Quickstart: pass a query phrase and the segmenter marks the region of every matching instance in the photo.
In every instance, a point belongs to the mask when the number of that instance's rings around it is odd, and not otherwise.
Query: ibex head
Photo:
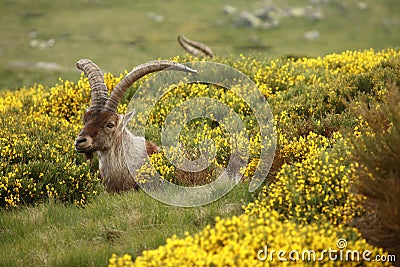
[[[147,74],[169,68],[168,69],[195,73],[197,71],[178,63],[162,60],[149,61],[136,67],[119,82],[108,97],[108,90],[104,82],[104,77],[98,66],[89,59],[81,59],[76,64],[77,68],[83,71],[88,78],[91,89],[91,102],[90,107],[84,115],[83,121],[84,126],[75,141],[75,149],[79,152],[85,154],[86,158],[92,160],[94,151],[104,151],[109,149],[116,142],[113,140],[121,139],[121,134],[126,125],[131,119],[135,111],[133,111],[125,115],[117,114],[116,111],[119,103],[126,91],[135,81]]]

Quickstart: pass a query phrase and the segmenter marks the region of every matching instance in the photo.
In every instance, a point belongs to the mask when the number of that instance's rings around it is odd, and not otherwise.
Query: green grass
[[[346,50],[370,48],[380,49],[400,45],[399,26],[400,3],[395,0],[373,1],[365,1],[369,8],[361,11],[357,6],[358,0],[341,1],[333,0],[322,9],[326,19],[314,22],[306,18],[282,19],[280,27],[268,30],[233,27],[233,16],[223,14],[221,7],[226,3],[250,11],[264,6],[262,1],[212,0],[190,2],[182,0],[163,1],[125,0],[106,2],[92,0],[88,1],[72,1],[62,0],[55,2],[44,0],[30,1],[26,0],[16,1],[2,0],[0,4],[0,30],[2,34],[0,41],[0,88],[14,89],[37,82],[47,85],[53,85],[60,76],[66,79],[77,79],[80,73],[75,70],[75,61],[84,57],[92,59],[106,71],[117,73],[146,61],[157,58],[169,58],[183,53],[176,40],[177,34],[184,34],[193,39],[206,43],[219,55],[259,53],[263,56],[292,54],[316,56]],[[64,69],[58,71],[33,70],[28,67],[11,67],[13,61],[21,61],[29,63],[42,62],[55,62]],[[40,42],[53,38],[56,45],[44,49],[31,47],[30,42],[34,39]],[[308,42],[303,39],[303,33],[310,30],[318,30],[321,34],[321,38],[313,42]],[[276,2],[276,6],[306,6],[305,1],[287,0]],[[151,12],[162,15],[165,20],[161,23],[152,20],[149,16]],[[33,31],[37,31],[37,37],[33,38],[29,35]],[[254,50],[257,46],[263,48]]]
[[[206,43],[220,56],[257,53],[259,58],[291,54],[316,56],[334,52],[367,48],[381,49],[400,45],[400,5],[398,0],[368,1],[369,9],[364,11],[357,10],[357,0],[340,1],[334,0],[324,9],[326,18],[317,23],[306,19],[290,19],[282,21],[280,27],[268,31],[257,29],[239,28],[232,26],[232,17],[221,13],[222,5],[229,4],[250,10],[261,6],[260,1],[220,0],[193,1],[175,0],[166,1],[122,0],[105,2],[96,0],[76,1],[22,0],[18,1],[2,0],[0,6],[0,89],[14,89],[39,83],[52,87],[60,78],[77,81],[81,73],[75,69],[75,62],[81,58],[91,58],[106,72],[117,74],[140,63],[157,58],[168,58],[184,53],[176,41],[176,36],[182,33],[192,39]],[[47,202],[34,207],[24,207],[0,212],[0,266],[104,266],[112,253],[128,253],[135,257],[146,249],[156,248],[174,234],[182,237],[185,231],[196,233],[208,224],[213,224],[215,216],[229,217],[242,212],[241,205],[255,199],[247,190],[246,184],[240,184],[224,198],[207,206],[196,208],[180,208],[164,205],[143,192],[130,192],[119,195],[100,194],[84,208],[52,202]],[[40,61],[57,63],[63,69],[55,71],[11,66],[16,61],[32,64]],[[55,46],[44,49],[30,47],[31,31],[37,31],[37,41],[55,39]],[[315,29],[321,33],[321,38],[314,42],[307,42],[302,39],[303,32]],[[148,12],[164,15],[164,23],[158,23],[149,19]],[[303,6],[305,1],[285,0],[274,2],[282,7],[285,3]],[[258,39],[262,47],[271,47],[263,50],[250,49],[255,45],[252,39]],[[398,23],[391,26],[385,26],[384,19],[390,19]]]
[[[134,257],[140,254],[143,250],[156,248],[165,243],[165,240],[173,235],[183,236],[185,231],[193,234],[201,230],[208,224],[213,225],[215,216],[228,217],[242,213],[242,205],[254,199],[254,196],[247,191],[247,184],[243,183],[237,186],[225,197],[209,205],[195,208],[182,208],[166,205],[159,202],[143,192],[130,192],[119,195],[114,195],[103,193],[84,208],[79,208],[73,205],[64,205],[52,201],[33,207],[26,207],[0,213],[0,266],[105,266],[112,253],[129,253]]]

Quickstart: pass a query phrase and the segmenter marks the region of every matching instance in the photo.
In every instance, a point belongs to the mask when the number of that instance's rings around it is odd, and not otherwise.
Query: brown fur
[[[145,142],[144,138],[135,136],[124,127],[121,134],[117,132],[120,136],[117,138],[112,138],[108,148],[103,150],[98,150],[99,158],[99,168],[107,192],[120,192],[128,190],[132,188],[138,189],[138,186],[135,180],[135,171],[143,164],[146,157]]]
[[[93,153],[97,151],[99,155],[99,168],[101,176],[107,192],[120,192],[128,190],[132,188],[138,189],[138,185],[135,181],[135,172],[143,163],[147,155],[158,152],[160,150],[153,142],[145,141],[143,137],[135,137],[129,130],[125,128],[126,120],[130,119],[131,114],[123,115],[104,110],[89,110],[84,116],[84,126],[77,138],[75,145],[78,152],[84,153],[86,158],[90,160],[93,158]]]
[[[160,152],[160,151],[159,147],[155,144],[153,142],[149,141],[146,140],[146,150],[148,155],[149,155]]]
[[[82,130],[79,135],[88,135],[94,139],[97,138],[100,129],[105,128],[108,122],[112,119],[116,121],[118,121],[118,116],[114,113],[109,112],[104,110],[96,111],[91,110],[91,111],[86,112],[83,119],[84,126]]]
[[[85,153],[88,159],[94,158],[93,157],[92,153],[96,151],[105,149],[109,148],[110,144],[112,143],[110,139],[114,134],[115,130],[115,126],[114,128],[107,127],[113,125],[117,125],[119,121],[119,116],[115,113],[103,110],[90,110],[85,113],[83,120],[84,126],[78,136],[77,140],[80,140],[81,142],[77,141],[75,145],[78,152]],[[83,141],[88,139],[92,139],[91,142],[83,142]],[[87,147],[87,143],[92,144]]]

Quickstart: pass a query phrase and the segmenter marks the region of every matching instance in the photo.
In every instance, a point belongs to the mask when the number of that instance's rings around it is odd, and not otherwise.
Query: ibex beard
[[[126,128],[127,125],[134,115],[134,110],[124,115],[116,113],[117,106],[129,86],[135,81],[146,74],[171,67],[175,70],[190,72],[197,72],[181,64],[162,60],[148,62],[137,67],[120,81],[108,97],[103,75],[98,67],[94,63],[87,59],[83,59],[77,62],[77,67],[82,70],[89,79],[92,100],[89,110],[84,114],[83,121],[84,126],[74,142],[76,151],[84,154],[87,159],[92,160],[95,152],[97,152],[99,161],[99,171],[107,192],[119,192],[131,189],[131,188],[138,189],[138,185],[136,181],[136,172],[143,164],[148,155],[159,151],[159,148],[152,142],[146,141],[144,137],[136,136]]]

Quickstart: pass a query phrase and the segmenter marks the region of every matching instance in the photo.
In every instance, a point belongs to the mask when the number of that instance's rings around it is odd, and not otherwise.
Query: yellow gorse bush
[[[359,197],[350,193],[351,183],[355,180],[355,168],[354,163],[350,163],[345,153],[349,150],[349,145],[339,133],[335,134],[330,148],[329,149],[326,142],[320,142],[326,138],[316,135],[312,131],[308,137],[300,140],[293,140],[292,145],[297,149],[296,153],[301,153],[298,157],[300,160],[291,164],[284,164],[276,177],[276,181],[269,186],[264,188],[263,195],[260,200],[249,204],[245,209],[248,214],[256,214],[264,211],[275,210],[279,212],[280,218],[284,221],[288,220],[295,221],[302,224],[316,221],[327,220],[333,225],[346,224],[356,215],[360,214],[361,208],[359,205]]]
[[[258,216],[253,216],[246,214],[225,219],[216,218],[215,227],[207,226],[199,233],[192,235],[188,233],[182,239],[174,236],[166,240],[166,244],[155,250],[144,251],[142,256],[137,257],[135,262],[123,260],[114,254],[109,262],[109,267],[116,266],[276,266],[280,264],[291,264],[295,262],[300,266],[342,266],[346,264],[350,266],[356,266],[360,263],[356,260],[354,262],[342,260],[330,261],[326,253],[325,256],[322,251],[330,248],[339,251],[337,244],[337,239],[345,239],[347,243],[346,249],[360,251],[367,250],[371,251],[371,255],[386,255],[382,250],[373,247],[366,242],[354,228],[334,227],[330,223],[312,224],[299,227],[295,222],[281,222],[277,211],[263,213]],[[315,251],[315,256],[302,258],[302,253],[309,250]],[[277,251],[286,251],[283,256],[287,261],[280,260],[277,255]],[[364,266],[381,266],[382,263],[370,262]],[[292,257],[293,261],[289,258],[289,252],[294,250],[299,252]]]
[[[217,218],[215,226],[208,226],[199,233],[168,239],[165,245],[145,252],[134,260],[129,254],[120,257],[114,254],[109,261],[109,266],[263,266],[279,264],[277,257],[263,261],[256,258],[258,251],[266,246],[272,250],[297,250],[312,249],[319,252],[330,247],[335,249],[338,238],[346,238],[349,249],[362,250],[369,249],[373,255],[384,253],[379,249],[368,245],[355,229],[345,225],[362,212],[359,202],[361,198],[350,191],[356,177],[357,164],[348,157],[352,147],[349,139],[364,133],[356,130],[364,124],[359,117],[351,113],[344,102],[360,96],[369,101],[381,101],[386,92],[386,87],[375,70],[387,62],[399,60],[399,51],[392,49],[381,51],[350,51],[318,58],[278,58],[264,61],[241,55],[238,59],[226,58],[214,58],[218,62],[227,64],[243,72],[253,80],[267,99],[273,111],[277,134],[277,152],[284,165],[277,166],[276,175],[270,178],[255,201],[245,206],[243,215],[225,219]],[[47,198],[53,198],[82,205],[99,191],[99,178],[73,149],[73,141],[81,126],[81,119],[90,100],[90,88],[87,79],[82,76],[77,82],[63,81],[48,89],[39,84],[12,92],[0,92],[0,206],[7,208],[37,202]],[[252,112],[243,100],[229,90],[212,85],[194,84],[175,87],[167,92],[155,106],[146,122],[140,112],[135,118],[136,122],[147,123],[146,137],[160,143],[160,131],[167,116],[175,108],[190,99],[204,97],[220,101],[236,112],[245,125],[245,133],[250,139],[249,162],[241,171],[246,179],[251,177],[258,163],[261,147],[259,127]],[[211,139],[215,148],[216,155],[203,178],[207,181],[215,179],[215,169],[226,166],[232,151],[232,145],[225,124],[216,124],[210,119],[204,120],[194,120],[184,127],[179,137],[179,145],[167,148],[173,151],[182,151],[185,156],[193,160],[210,147],[198,147],[204,140]],[[148,176],[156,171],[165,179],[176,183],[177,169],[168,160],[163,152],[150,156],[152,167],[145,165],[139,170],[138,182],[146,182]],[[297,260],[298,265],[357,265],[357,262],[307,261]],[[124,113],[127,109],[127,101],[143,81],[139,81],[128,92],[118,110]],[[107,86],[110,92],[123,75],[117,77],[109,73],[104,75]],[[172,59],[181,62],[198,60],[192,57],[179,58]],[[374,261],[363,264],[374,266]]]
[[[278,153],[283,163],[276,175],[262,190],[258,198],[244,207],[244,214],[226,219],[217,218],[214,226],[208,226],[198,233],[192,234],[186,233],[184,237],[174,236],[166,241],[166,244],[154,250],[148,250],[134,260],[127,255],[120,257],[113,253],[108,266],[272,266],[291,264],[291,261],[281,262],[276,257],[263,260],[257,259],[257,253],[266,246],[271,250],[298,251],[313,250],[319,253],[328,248],[337,249],[337,241],[344,238],[347,242],[346,249],[359,251],[368,250],[374,255],[388,255],[381,250],[368,244],[355,229],[346,225],[363,212],[360,202],[363,198],[350,190],[356,178],[357,163],[351,161],[349,154],[353,148],[349,138],[358,138],[361,133],[358,129],[365,124],[360,117],[350,113],[344,102],[360,96],[369,101],[380,101],[385,94],[386,86],[375,75],[375,69],[392,60],[399,60],[399,51],[391,49],[379,52],[371,50],[361,51],[348,51],[319,58],[283,59],[275,59],[265,62],[241,55],[239,59],[233,62],[229,59],[216,59],[222,63],[226,62],[251,77],[266,97],[274,112],[277,129]],[[331,261],[326,258],[322,261],[296,259],[297,266],[321,266],[358,266],[360,261]],[[250,178],[257,163],[257,152],[260,148],[257,133],[252,135],[253,152],[244,174]],[[199,137],[211,137],[214,128],[205,128],[204,133],[200,131]],[[379,266],[390,263],[364,261],[362,266]],[[251,129],[258,126],[253,124],[247,133],[253,133]],[[200,93],[207,96],[208,90]],[[353,105],[359,105],[358,101],[353,101]]]
[[[78,205],[84,205],[88,198],[97,194],[99,181],[97,174],[90,172],[90,168],[74,150],[73,141],[80,129],[82,116],[89,103],[90,95],[90,87],[87,79],[82,76],[78,83],[60,80],[54,87],[46,88],[39,84],[11,92],[7,91],[0,94],[0,157],[0,206],[7,208],[15,207],[21,204],[33,204],[49,197],[59,200],[72,202]],[[106,77],[107,83],[111,88],[119,80],[108,74]]]

